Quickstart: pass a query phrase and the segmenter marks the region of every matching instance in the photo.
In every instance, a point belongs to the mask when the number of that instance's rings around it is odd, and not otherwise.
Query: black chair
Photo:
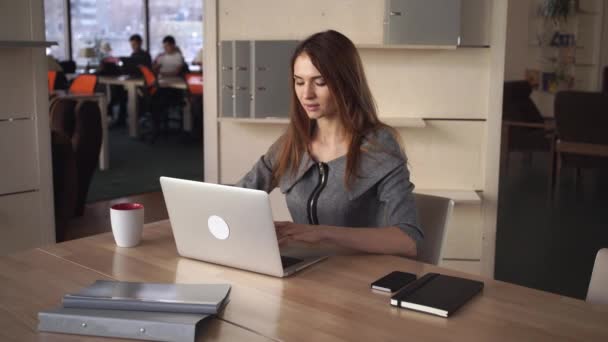
[[[546,120],[542,117],[540,112],[530,97],[532,90],[530,84],[526,81],[508,81],[504,83],[503,104],[502,147],[502,165],[506,171],[508,167],[509,159],[509,153],[515,151],[528,152],[531,157],[533,151],[547,151],[552,153],[552,149],[554,137],[553,124],[550,120]]]
[[[59,62],[59,64],[62,68],[64,73],[69,74],[70,74],[76,73],[76,62],[72,60],[65,60],[67,61],[63,61]]]
[[[557,138],[555,148],[556,162],[555,169],[556,185],[559,181],[562,169],[567,167],[576,168],[576,182],[578,183],[581,169],[598,168],[608,168],[608,94],[597,92],[564,91],[556,93],[555,104],[555,118]]]

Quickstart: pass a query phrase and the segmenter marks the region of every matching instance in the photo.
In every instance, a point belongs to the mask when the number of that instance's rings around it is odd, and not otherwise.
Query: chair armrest
[[[566,153],[579,154],[591,156],[604,157],[608,157],[608,145],[595,144],[574,142],[563,141],[558,139],[556,143],[556,152]]]
[[[516,127],[524,127],[531,128],[548,129],[546,130],[552,129],[551,125],[550,125],[546,123],[533,123],[529,122],[511,121],[506,120],[502,122],[504,125]]]

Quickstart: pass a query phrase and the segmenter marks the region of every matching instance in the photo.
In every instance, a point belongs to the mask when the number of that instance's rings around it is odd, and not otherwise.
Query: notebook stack
[[[455,312],[483,289],[484,283],[479,281],[433,273],[428,273],[420,278],[404,287],[404,288],[391,297],[391,305],[431,314],[447,318]]]
[[[39,312],[39,331],[109,337],[164,341],[190,342],[195,340],[197,324],[206,318],[219,313],[227,303],[231,287],[227,284],[170,284],[105,281],[99,280],[90,286],[74,294],[65,294],[62,307],[52,310]]]

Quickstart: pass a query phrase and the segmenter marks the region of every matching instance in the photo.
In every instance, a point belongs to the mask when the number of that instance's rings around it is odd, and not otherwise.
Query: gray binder
[[[53,310],[40,312],[38,316],[39,320],[38,330],[42,332],[48,332],[74,334],[120,338],[126,338],[157,341],[195,342],[197,324],[210,315],[196,314],[152,312],[131,311],[61,308]]]
[[[66,294],[63,299],[63,306],[67,308],[101,309],[114,310],[157,311],[183,313],[216,314],[225,305],[231,288],[230,284],[172,284],[127,282],[98,280],[92,285],[74,294]]]

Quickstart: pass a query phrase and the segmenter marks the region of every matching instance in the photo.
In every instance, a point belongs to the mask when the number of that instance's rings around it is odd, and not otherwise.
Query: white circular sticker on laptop
[[[229,228],[227,224],[221,217],[215,215],[211,215],[208,220],[208,228],[212,235],[216,238],[222,240],[226,240],[229,236]]]

